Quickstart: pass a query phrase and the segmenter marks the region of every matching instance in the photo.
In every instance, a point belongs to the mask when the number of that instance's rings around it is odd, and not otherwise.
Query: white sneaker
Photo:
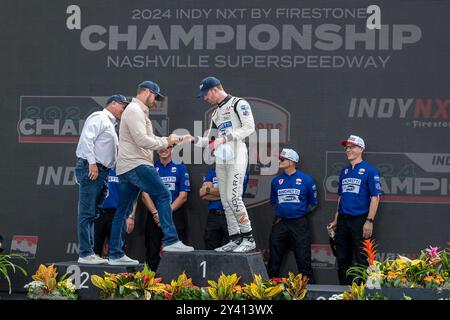
[[[83,264],[107,264],[109,260],[105,259],[104,259],[94,254],[93,254],[85,257],[79,257],[78,262],[78,263]]]
[[[214,251],[221,252],[230,252],[237,248],[242,241],[242,238],[239,238],[233,241],[232,239],[229,243],[228,243],[222,246],[215,249],[214,250]]]
[[[108,265],[138,265],[139,263],[139,261],[138,260],[134,260],[130,258],[126,255],[125,255],[120,258],[116,259],[112,259],[110,258],[108,263],[110,264]]]
[[[232,251],[235,252],[242,253],[249,252],[255,249],[256,247],[255,241],[253,239],[251,240],[244,238],[243,241]]]
[[[181,241],[178,241],[168,246],[164,246],[162,250],[168,252],[187,252],[194,251],[194,249],[193,247],[184,245]]]

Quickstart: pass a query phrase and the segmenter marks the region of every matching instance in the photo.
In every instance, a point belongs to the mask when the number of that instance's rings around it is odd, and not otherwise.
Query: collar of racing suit
[[[221,102],[217,105],[219,108],[228,102],[232,97],[232,96],[228,94]]]

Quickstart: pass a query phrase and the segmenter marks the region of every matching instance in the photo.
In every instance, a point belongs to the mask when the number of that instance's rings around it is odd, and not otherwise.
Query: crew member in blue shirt
[[[316,208],[318,204],[316,184],[310,176],[295,168],[299,161],[299,155],[294,150],[284,148],[280,154],[280,167],[284,172],[274,178],[271,184],[271,204],[275,206],[275,218],[272,228],[270,238],[270,247],[268,267],[268,274],[270,278],[276,277],[280,277],[280,269],[284,254],[289,248],[293,249],[299,273],[305,275],[310,279],[309,283],[314,283],[311,262],[311,243],[308,216],[309,213]]]
[[[225,213],[221,200],[219,190],[217,177],[215,168],[210,168],[204,178],[203,184],[199,191],[200,198],[204,200],[208,200],[208,208],[209,212],[207,218],[207,223],[205,233],[205,246],[206,250],[213,250],[222,246],[230,241]],[[249,178],[247,172],[244,178],[243,193],[245,193]]]
[[[185,209],[183,205],[187,200],[190,189],[190,180],[188,171],[186,165],[182,163],[177,163],[172,160],[172,147],[170,146],[167,148],[158,150],[159,160],[156,161],[154,165],[161,178],[163,183],[170,192],[172,197],[171,205],[174,223],[180,240],[185,244],[187,240],[187,218]],[[152,270],[156,271],[160,260],[160,249],[163,235],[161,229],[159,221],[158,211],[151,198],[147,193],[142,192],[142,199],[144,203],[149,210],[152,217],[147,219],[145,231],[146,253],[146,262]]]
[[[350,165],[342,169],[339,176],[339,180],[338,193],[339,197],[337,211],[333,220],[328,226],[329,229],[336,229],[335,239],[339,281],[341,285],[348,285],[352,283],[353,277],[346,275],[347,270],[352,264],[353,256],[355,256],[356,263],[362,265],[368,265],[367,259],[362,250],[362,240],[372,238],[374,220],[379,203],[379,197],[383,193],[380,183],[380,173],[376,168],[362,159],[362,155],[365,148],[364,140],[360,137],[355,135],[350,135],[348,139],[341,141],[341,144],[344,148]]]

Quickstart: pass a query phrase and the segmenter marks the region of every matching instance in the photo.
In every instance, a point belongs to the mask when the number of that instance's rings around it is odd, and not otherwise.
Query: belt
[[[360,218],[364,216],[366,216],[369,214],[367,213],[358,215],[354,215],[344,214],[339,213],[338,218],[339,216],[346,219]]]
[[[225,214],[224,210],[209,210],[209,213],[219,215],[225,215]]]
[[[96,163],[97,167],[102,170],[109,171],[109,167],[108,169],[107,167],[100,163]],[[76,158],[79,160],[89,165],[88,161],[86,159],[82,158]]]

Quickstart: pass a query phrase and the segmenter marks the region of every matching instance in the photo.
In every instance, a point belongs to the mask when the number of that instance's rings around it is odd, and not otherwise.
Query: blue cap
[[[108,98],[106,102],[106,105],[108,105],[114,101],[120,103],[127,105],[131,102],[123,95],[121,94],[115,94]]]
[[[165,96],[160,92],[160,88],[155,82],[149,81],[144,81],[138,85],[138,88],[146,88],[150,90],[154,93],[156,94],[156,100],[161,101],[165,99]]]
[[[197,98],[203,97],[209,90],[221,84],[220,80],[214,77],[210,76],[205,78],[200,82],[200,91],[197,96]]]

